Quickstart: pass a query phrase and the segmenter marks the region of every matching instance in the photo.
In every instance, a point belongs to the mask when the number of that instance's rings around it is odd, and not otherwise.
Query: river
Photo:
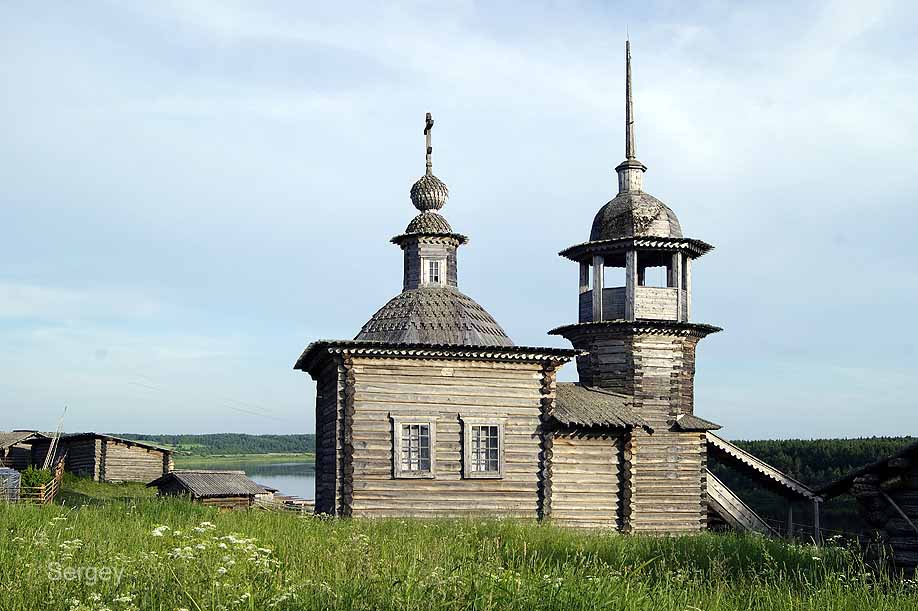
[[[260,484],[277,488],[280,494],[313,500],[315,493],[315,477],[314,464],[307,462],[292,462],[287,458],[287,462],[267,463],[260,461],[248,461],[242,460],[231,463],[223,462],[211,465],[195,463],[194,469],[227,470],[242,470],[251,479]]]

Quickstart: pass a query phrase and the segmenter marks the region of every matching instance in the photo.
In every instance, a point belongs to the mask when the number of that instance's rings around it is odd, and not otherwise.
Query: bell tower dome
[[[673,532],[671,520],[680,515],[676,529],[701,530],[706,524],[704,431],[708,421],[693,417],[694,399],[695,348],[700,339],[721,329],[692,321],[692,262],[714,248],[703,241],[684,237],[677,216],[665,203],[643,191],[646,166],[636,159],[631,69],[630,42],[626,42],[625,160],[615,168],[618,175],[618,194],[595,215],[589,241],[565,249],[559,254],[580,264],[578,322],[549,331],[566,338],[583,354],[576,359],[580,384],[624,394],[631,400],[633,409],[653,427],[653,435],[635,431],[631,441],[631,486],[651,505],[631,508],[625,530]]]

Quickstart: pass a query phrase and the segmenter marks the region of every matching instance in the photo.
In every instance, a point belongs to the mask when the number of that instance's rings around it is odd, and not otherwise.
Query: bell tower
[[[579,295],[578,322],[549,331],[564,337],[585,354],[577,358],[577,368],[581,385],[601,388],[628,396],[633,409],[653,427],[653,433],[635,430],[625,445],[623,485],[623,529],[630,532],[689,532],[705,529],[707,512],[705,496],[706,452],[705,431],[718,426],[694,416],[695,349],[700,339],[721,329],[691,321],[693,262],[714,248],[703,241],[684,237],[676,214],[663,202],[643,191],[643,178],[647,167],[636,158],[631,70],[630,42],[626,42],[625,160],[615,168],[618,175],[618,194],[595,215],[589,241],[565,249],[559,254],[579,264]]]

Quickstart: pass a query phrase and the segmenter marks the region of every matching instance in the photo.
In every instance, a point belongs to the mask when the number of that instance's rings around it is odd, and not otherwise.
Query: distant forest
[[[310,453],[315,451],[315,434],[281,435],[256,435],[237,433],[223,433],[194,435],[184,434],[175,435],[153,434],[117,433],[116,436],[140,441],[144,441],[174,449],[178,454],[197,456],[245,454],[288,453]]]

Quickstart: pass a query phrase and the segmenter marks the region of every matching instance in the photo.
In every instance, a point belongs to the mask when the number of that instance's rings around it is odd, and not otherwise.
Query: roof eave
[[[694,258],[698,258],[713,250],[714,246],[703,241],[691,238],[682,238],[643,236],[630,236],[622,238],[590,241],[571,246],[559,252],[559,255],[574,261],[578,261],[585,255],[614,252],[623,252],[632,248],[669,250],[682,250]]]

